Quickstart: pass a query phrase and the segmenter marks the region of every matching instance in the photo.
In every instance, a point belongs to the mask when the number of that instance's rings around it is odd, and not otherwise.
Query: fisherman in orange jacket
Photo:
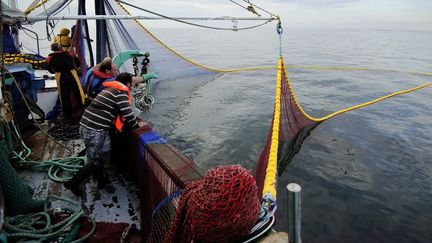
[[[95,175],[98,181],[98,187],[102,188],[110,182],[103,174],[103,165],[110,161],[111,141],[109,132],[114,122],[117,130],[121,131],[123,127],[123,123],[126,122],[133,128],[143,127],[147,124],[142,121],[138,121],[131,107],[130,87],[132,83],[132,75],[128,73],[120,73],[116,79],[118,81],[107,81],[103,83],[104,89],[98,94],[85,111],[80,122],[80,134],[84,141],[87,153],[88,163],[75,174],[72,179],[64,183],[65,187],[70,190],[76,195],[82,195],[83,193],[79,187],[84,180],[91,175]]]

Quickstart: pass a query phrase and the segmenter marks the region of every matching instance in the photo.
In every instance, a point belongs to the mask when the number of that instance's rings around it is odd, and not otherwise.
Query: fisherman
[[[132,75],[128,73],[120,73],[114,81],[107,81],[102,84],[104,88],[103,91],[98,94],[93,101],[85,111],[80,122],[80,133],[85,145],[87,153],[88,163],[83,167],[68,181],[64,183],[65,187],[73,192],[76,196],[80,196],[84,193],[80,188],[80,184],[91,175],[95,175],[98,181],[98,188],[103,188],[110,183],[109,179],[104,175],[103,170],[105,163],[109,162],[111,147],[110,130],[114,122],[116,129],[121,131],[125,120],[132,128],[144,127],[146,123],[142,121],[138,121],[131,107],[130,87],[132,83]]]
[[[61,47],[58,43],[53,43],[51,46],[52,53],[47,57],[48,68],[50,72],[55,73],[55,78],[57,82],[57,88],[63,112],[65,118],[80,118],[83,112],[84,106],[84,93],[77,73],[76,68],[80,64],[79,61],[74,54],[66,51],[63,51]]]
[[[85,103],[87,107],[91,102],[104,88],[102,83],[114,80],[114,78],[118,73],[118,68],[116,64],[107,56],[103,61],[87,71],[86,77],[83,84],[86,99]],[[156,74],[152,72],[140,76],[132,77],[132,84],[135,85],[141,83],[145,80],[157,78]]]
[[[71,37],[69,37],[70,30],[67,28],[62,28],[57,36],[54,37],[54,43],[58,43],[64,51],[69,51],[70,48],[72,44],[72,40]]]
[[[85,79],[83,85],[85,93],[85,103],[87,107],[91,102],[104,88],[103,83],[106,81],[113,81],[118,74],[118,68],[115,63],[112,62],[111,58],[106,57],[103,61],[87,71]]]

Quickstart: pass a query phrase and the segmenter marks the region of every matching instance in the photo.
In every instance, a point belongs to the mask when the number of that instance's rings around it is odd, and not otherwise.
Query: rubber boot
[[[96,177],[98,181],[98,188],[101,189],[106,188],[104,187],[112,182],[104,175],[103,170],[101,167],[100,169],[95,172]]]
[[[70,180],[64,183],[65,188],[69,189],[70,190],[77,196],[82,196],[83,192],[80,188],[81,183],[86,179],[93,174],[95,174],[98,168],[93,164],[95,163],[89,163],[85,165],[80,169],[80,170],[76,172]]]

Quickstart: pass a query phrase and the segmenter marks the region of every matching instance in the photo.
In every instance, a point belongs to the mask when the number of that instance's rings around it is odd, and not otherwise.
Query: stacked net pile
[[[257,219],[260,209],[260,203],[257,196],[257,189],[255,181],[250,172],[239,165],[233,165],[229,166],[219,166],[209,170],[204,178],[195,181],[187,185],[180,200],[174,220],[172,222],[166,242],[237,242],[249,234]]]
[[[20,214],[24,214],[37,211],[43,209],[44,201],[37,200],[33,199],[32,195],[33,193],[31,188],[27,186],[19,176],[11,165],[8,159],[8,151],[6,143],[4,140],[0,140],[0,183],[4,199],[6,213],[8,216],[12,216]]]

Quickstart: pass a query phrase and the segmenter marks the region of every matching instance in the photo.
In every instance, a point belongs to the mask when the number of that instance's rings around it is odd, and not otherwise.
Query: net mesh
[[[160,81],[176,79],[178,81],[182,79],[187,79],[192,77],[196,79],[209,80],[209,76],[214,76],[218,74],[218,71],[200,65],[188,60],[171,49],[160,41],[141,24],[135,20],[113,20],[107,21],[108,37],[109,43],[105,43],[108,53],[118,53],[123,50],[128,49],[139,50],[150,53],[150,61],[149,70],[158,73]],[[107,0],[105,5],[107,14],[114,15],[128,15],[129,13],[120,4],[113,0]],[[130,62],[129,64],[124,66],[132,66]]]
[[[163,242],[173,218],[178,204],[179,197],[169,197],[174,193],[178,192],[188,182],[201,178],[203,174],[202,170],[172,146],[165,141],[159,134],[147,127],[131,131],[126,128],[123,134],[113,141],[113,145],[112,160],[121,166],[129,174],[136,180],[140,202],[140,217],[142,236],[147,242]]]
[[[257,188],[253,177],[250,172],[239,165],[233,165],[229,166],[219,166],[209,170],[204,178],[195,181],[188,184],[180,200],[175,217],[172,222],[166,242],[235,242],[248,235],[257,220],[260,209],[260,204],[257,195]]]
[[[313,121],[306,117],[297,101],[294,93],[291,87],[283,60],[280,57],[279,61],[276,90],[277,89],[276,93],[278,96],[275,100],[275,108],[273,116],[273,120],[264,149],[261,153],[257,166],[256,179],[259,190],[260,196],[264,188],[264,182],[267,175],[267,168],[271,166],[270,150],[272,142],[276,140],[277,146],[276,166],[279,175],[285,169],[296,153],[298,153],[303,142],[309,134],[318,124],[318,122]],[[270,178],[275,181],[277,178]],[[277,119],[278,123],[273,122]],[[277,186],[275,182],[273,186]]]
[[[16,172],[9,162],[7,155],[8,155],[8,152],[6,144],[4,140],[0,140],[0,183],[3,190],[4,201],[5,205],[5,212],[7,216],[12,216],[20,214],[24,214],[43,209],[44,201],[36,200],[32,198],[32,189],[27,186],[17,174]]]

